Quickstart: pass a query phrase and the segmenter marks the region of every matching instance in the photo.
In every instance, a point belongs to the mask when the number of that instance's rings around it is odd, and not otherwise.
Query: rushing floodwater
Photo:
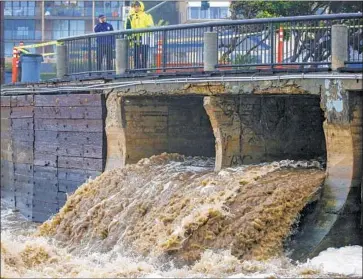
[[[213,172],[213,160],[165,155],[144,160],[123,170],[112,171],[82,187],[72,196],[56,218],[41,227],[24,219],[20,214],[6,207],[5,203],[1,202],[1,277],[96,278],[137,277],[151,278],[172,277],[222,277],[237,278],[312,277],[362,277],[362,246],[343,247],[339,249],[331,248],[305,263],[294,263],[278,251],[281,246],[281,238],[286,232],[283,226],[288,226],[301,203],[294,203],[288,198],[291,193],[303,197],[313,192],[323,177],[318,161],[306,162],[283,161],[255,166],[244,166],[226,169],[218,173]],[[267,260],[258,261],[254,258],[271,257],[275,251],[275,256]],[[291,180],[299,181],[304,191],[298,191],[299,185]],[[244,235],[243,241],[235,236],[239,233]],[[253,239],[255,244],[252,249],[248,239]],[[276,203],[284,204],[284,208],[277,207]],[[278,213],[284,209],[285,217]],[[219,227],[218,233],[212,230]]]

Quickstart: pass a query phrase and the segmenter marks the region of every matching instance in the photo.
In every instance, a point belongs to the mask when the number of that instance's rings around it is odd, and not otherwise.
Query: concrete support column
[[[117,39],[116,42],[116,73],[117,75],[124,74],[128,68],[128,47],[129,41],[126,39]]]
[[[204,71],[214,71],[218,62],[218,37],[217,32],[205,32],[204,35]]]
[[[232,96],[231,98],[225,97],[204,97],[204,107],[210,119],[210,120],[215,138],[216,160],[215,165],[215,171],[219,171],[224,167],[228,167],[242,163],[241,152],[241,124],[237,109],[238,102]]]
[[[107,99],[106,103],[107,111],[107,115],[105,123],[105,131],[107,139],[107,156],[106,161],[105,172],[116,168],[124,167],[126,163],[126,147],[125,124],[126,120],[124,111],[122,110],[123,104],[125,100],[121,97],[116,94],[110,94]]]
[[[348,27],[345,25],[333,25],[332,28],[332,42],[331,40],[332,48],[332,70],[337,70],[337,69],[345,66],[344,62],[348,60]]]
[[[57,45],[56,52],[57,78],[64,78],[64,76],[68,74],[68,64],[67,49],[66,45]]]
[[[329,247],[337,247],[349,245],[361,245],[360,215],[361,211],[361,186],[363,154],[362,153],[363,133],[362,129],[363,121],[362,111],[363,107],[363,92],[350,92],[344,89],[344,83],[340,80],[326,80],[325,91],[322,95],[321,106],[324,111],[326,119],[323,126],[326,140],[327,156],[326,179],[324,183],[320,200],[313,218],[308,220],[301,229],[304,233],[297,236],[290,248],[294,251],[291,256],[294,259],[313,257]]]

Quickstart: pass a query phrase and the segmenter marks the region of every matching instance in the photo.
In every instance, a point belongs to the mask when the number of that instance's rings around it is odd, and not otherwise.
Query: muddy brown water
[[[282,270],[285,265],[304,273],[317,275],[319,271],[295,267],[283,254],[283,240],[291,234],[291,227],[299,218],[299,213],[323,183],[326,174],[317,161],[296,162],[288,160],[264,164],[227,168],[217,173],[213,171],[214,161],[209,158],[189,158],[176,154],[163,154],[142,160],[136,164],[106,172],[94,180],[84,184],[71,196],[57,215],[37,228],[29,222],[22,221],[22,229],[2,230],[1,253],[2,276],[22,275],[82,277],[106,276],[119,277],[137,277],[155,273],[159,268],[175,277],[193,276],[201,277],[214,275],[221,276],[243,271],[248,273],[265,270],[271,261]],[[7,226],[14,228],[17,218],[7,218]],[[213,260],[223,262],[223,267],[215,263],[211,266],[206,263]],[[83,268],[94,261],[94,265],[88,273]],[[119,262],[118,268],[109,264]]]

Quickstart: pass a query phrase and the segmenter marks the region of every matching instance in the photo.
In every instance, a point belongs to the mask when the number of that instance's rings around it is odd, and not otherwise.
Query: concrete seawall
[[[286,82],[231,82],[208,84],[136,86],[123,91],[115,91],[106,95],[85,92],[81,94],[33,95],[1,97],[1,196],[9,201],[25,215],[35,221],[43,221],[56,212],[64,203],[66,193],[71,193],[89,177],[95,176],[104,171],[134,163],[140,159],[164,152],[176,152],[190,156],[216,157],[215,171],[235,165],[286,159],[307,159],[319,157],[327,157],[326,180],[319,199],[304,219],[297,235],[293,237],[290,245],[293,250],[292,258],[299,259],[314,255],[327,247],[361,243],[359,238],[361,213],[362,156],[363,96],[361,80],[317,79],[319,80],[290,80]]]
[[[34,221],[44,221],[57,212],[65,202],[67,193],[71,193],[89,177],[97,176],[103,171],[106,153],[104,149],[104,118],[105,110],[103,95],[77,94],[71,95],[33,95],[1,97],[1,197],[7,200],[25,216]]]

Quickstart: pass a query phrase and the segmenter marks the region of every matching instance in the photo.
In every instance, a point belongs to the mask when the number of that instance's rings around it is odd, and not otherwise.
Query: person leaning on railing
[[[150,38],[148,33],[135,33],[130,36],[131,45],[134,49],[134,69],[143,69],[147,68],[148,55],[150,46],[149,47],[150,42]],[[128,17],[126,21],[126,29],[133,29],[148,28],[154,26],[154,24],[152,16],[144,11],[144,5],[142,1],[136,1],[132,4],[132,8]]]
[[[106,64],[107,68],[106,70],[112,70],[113,48],[114,50],[115,41],[114,37],[110,35],[106,36],[97,36],[96,40],[97,44],[96,54],[97,58],[97,71],[101,71],[103,59],[105,56],[106,60]],[[106,16],[102,14],[98,16],[99,22],[94,28],[94,33],[103,32],[107,32],[112,31],[114,30],[112,25],[106,22]]]

